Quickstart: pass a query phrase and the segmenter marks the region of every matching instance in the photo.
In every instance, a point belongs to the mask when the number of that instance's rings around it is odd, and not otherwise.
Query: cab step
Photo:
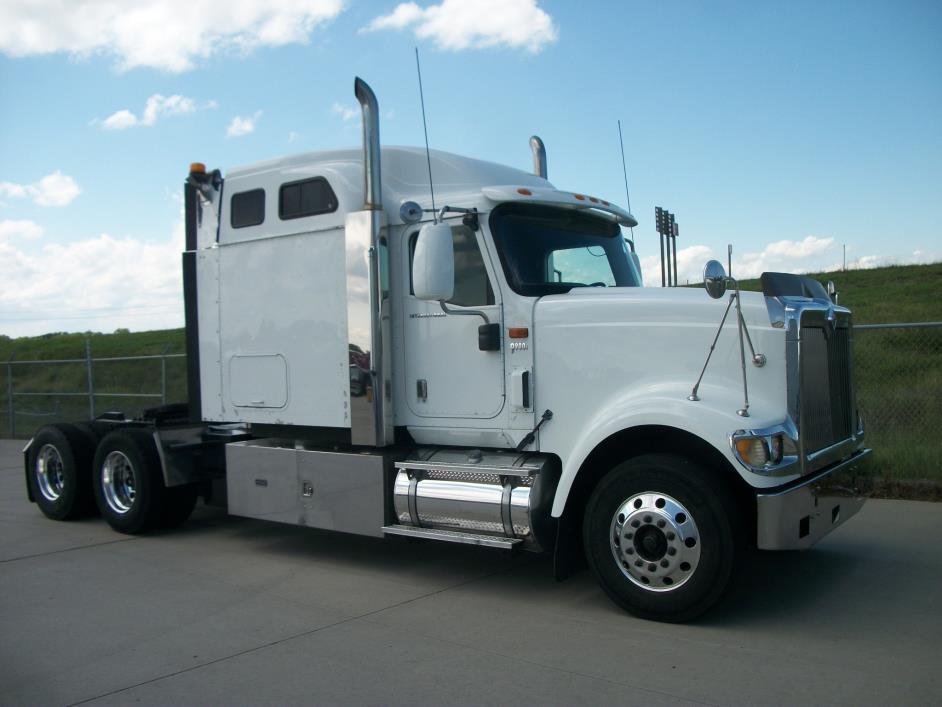
[[[396,524],[382,527],[384,534],[417,538],[447,542],[475,545],[508,550],[512,550],[524,541],[519,538],[512,538],[440,529],[419,527]]]

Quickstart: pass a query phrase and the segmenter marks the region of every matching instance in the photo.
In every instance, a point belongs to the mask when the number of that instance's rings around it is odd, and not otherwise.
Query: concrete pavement
[[[939,657],[942,652],[942,504],[872,500],[861,513],[808,553],[758,554],[736,594],[694,625],[665,625],[637,620],[611,605],[588,572],[556,584],[548,558],[525,555],[509,557],[480,548],[367,539],[228,517],[217,510],[199,508],[188,524],[175,532],[134,538],[115,534],[98,518],[66,523],[48,521],[25,497],[19,442],[0,441],[0,704],[260,704],[329,703],[384,704],[626,704],[939,704],[942,700]]]

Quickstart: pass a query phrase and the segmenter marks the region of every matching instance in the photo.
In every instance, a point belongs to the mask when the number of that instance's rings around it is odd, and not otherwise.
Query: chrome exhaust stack
[[[545,146],[540,137],[535,135],[531,137],[529,142],[533,156],[534,174],[544,179],[547,179],[547,162]]]
[[[374,93],[367,83],[356,76],[355,81],[355,95],[361,107],[362,117],[364,164],[364,209],[369,210],[382,210],[380,141],[379,136],[379,114],[378,103]]]
[[[385,217],[382,200],[381,166],[378,103],[374,93],[367,83],[357,77],[353,88],[362,111],[364,168],[364,206],[362,211],[347,213],[345,226],[347,289],[347,327],[351,371],[355,366],[358,384],[355,388],[348,380],[349,405],[347,421],[350,427],[352,444],[382,447],[394,443],[390,354],[389,309],[388,273],[381,272],[388,260],[382,253],[388,247],[381,235]]]

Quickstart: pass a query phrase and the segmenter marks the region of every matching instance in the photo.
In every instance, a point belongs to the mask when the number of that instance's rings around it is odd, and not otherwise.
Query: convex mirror
[[[720,298],[725,294],[727,287],[727,276],[723,266],[718,260],[709,260],[705,266],[703,276],[704,285],[708,295],[712,298],[716,299]]]
[[[437,224],[425,224],[421,229],[418,236],[413,261],[413,287],[415,296],[422,300],[437,301],[447,301],[454,296],[454,259],[452,230],[446,223]]]

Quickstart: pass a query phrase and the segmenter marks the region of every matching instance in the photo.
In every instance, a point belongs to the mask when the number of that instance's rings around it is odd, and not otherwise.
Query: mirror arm
[[[457,310],[448,308],[444,300],[440,300],[439,303],[443,312],[450,315],[464,315],[479,316],[483,318],[486,324],[490,324],[490,321],[485,312],[478,310]]]

